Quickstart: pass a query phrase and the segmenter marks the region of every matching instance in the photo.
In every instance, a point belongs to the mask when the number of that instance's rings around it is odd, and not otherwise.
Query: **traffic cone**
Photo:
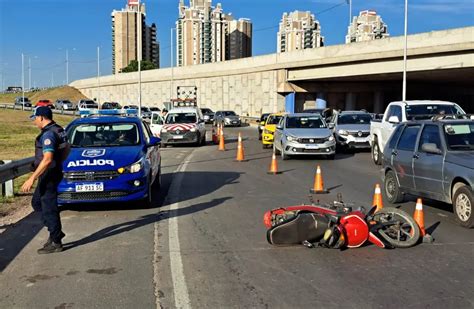
[[[271,174],[275,175],[281,173],[278,170],[278,164],[276,159],[276,155],[275,152],[273,152],[272,157],[270,168],[267,174]]]
[[[329,193],[328,191],[324,189],[323,179],[321,171],[319,164],[317,167],[316,174],[315,176],[313,189],[310,189],[310,193],[316,194]]]
[[[420,198],[418,198],[416,204],[416,206],[414,214],[414,219],[417,223],[420,229],[421,235],[422,236],[424,237],[426,234],[424,222],[424,215],[423,210],[422,199]]]
[[[373,198],[372,206],[376,206],[377,208],[375,212],[376,212],[382,209],[383,207],[383,202],[380,185],[378,184],[375,185],[375,190]]]
[[[219,138],[219,145],[218,149],[219,151],[223,151],[227,150],[225,148],[224,133],[222,128],[221,127]]]
[[[241,133],[239,133],[238,137],[238,141],[237,152],[236,161],[241,162],[245,161],[244,150],[243,144],[242,142]]]
[[[219,142],[219,140],[218,129],[213,127],[212,130],[212,141],[216,146]],[[217,131],[216,133],[216,129],[217,129]]]

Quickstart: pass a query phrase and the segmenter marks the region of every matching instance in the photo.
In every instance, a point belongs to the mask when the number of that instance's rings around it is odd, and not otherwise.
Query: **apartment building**
[[[288,14],[286,11],[283,15],[279,25],[279,30],[277,34],[277,49],[278,53],[287,52],[311,48],[315,48],[324,46],[324,38],[321,34],[320,22],[315,19],[315,16],[308,11],[304,12],[300,11],[295,11]]]
[[[352,22],[348,28],[348,32],[346,36],[346,43],[375,40],[376,39],[381,39],[389,36],[387,25],[383,21],[380,15],[377,15],[376,11],[370,10],[364,10],[359,13],[359,16],[354,16]]]

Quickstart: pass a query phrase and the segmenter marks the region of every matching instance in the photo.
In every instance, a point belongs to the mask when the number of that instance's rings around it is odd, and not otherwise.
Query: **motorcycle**
[[[356,208],[349,204],[343,202],[339,195],[338,201],[325,205],[317,204],[292,206],[270,210],[264,214],[264,223],[267,228],[267,239],[270,244],[278,246],[283,246],[301,244],[307,247],[321,247],[341,249],[362,247],[367,241],[381,248],[406,248],[414,246],[420,238],[420,230],[414,219],[404,211],[397,208],[387,207],[376,211],[377,207],[373,207],[368,211],[363,207]]]

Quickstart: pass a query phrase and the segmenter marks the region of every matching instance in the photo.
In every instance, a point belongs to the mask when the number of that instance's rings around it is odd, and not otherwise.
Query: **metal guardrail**
[[[0,108],[17,110],[30,111],[31,111],[35,108],[33,107],[25,107],[8,103],[1,103],[0,106]],[[79,111],[70,111],[64,110],[52,109],[52,112],[55,114],[59,114],[75,116],[79,116]]]
[[[27,158],[11,162],[6,164],[1,164],[4,162],[0,160],[0,185],[10,180],[12,180],[27,173],[31,172],[31,165],[34,161],[34,157]]]

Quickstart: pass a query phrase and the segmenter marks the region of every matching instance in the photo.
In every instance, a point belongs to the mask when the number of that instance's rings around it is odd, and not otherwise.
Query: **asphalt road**
[[[30,216],[0,236],[0,308],[41,308],[124,308],[179,307],[212,308],[230,307],[313,308],[474,308],[474,231],[456,226],[450,205],[425,201],[425,224],[435,239],[434,244],[422,244],[410,249],[385,250],[370,246],[352,250],[308,249],[303,247],[273,248],[266,241],[262,217],[264,212],[272,208],[307,203],[317,163],[321,165],[326,188],[332,188],[331,194],[320,197],[323,202],[333,200],[340,191],[345,200],[360,205],[370,206],[375,183],[380,182],[380,172],[370,159],[370,153],[339,154],[334,161],[310,157],[278,162],[282,175],[267,175],[272,150],[263,150],[257,139],[255,127],[227,129],[227,151],[219,152],[214,144],[199,148],[183,147],[163,149],[164,184],[155,209],[134,209],[133,205],[119,207],[111,205],[65,210],[62,215],[68,250],[59,254],[40,256],[35,252],[47,238],[45,230],[39,231],[37,218]],[[236,147],[235,133],[243,132],[247,162],[234,162]],[[411,214],[415,207],[413,200],[400,205]]]

